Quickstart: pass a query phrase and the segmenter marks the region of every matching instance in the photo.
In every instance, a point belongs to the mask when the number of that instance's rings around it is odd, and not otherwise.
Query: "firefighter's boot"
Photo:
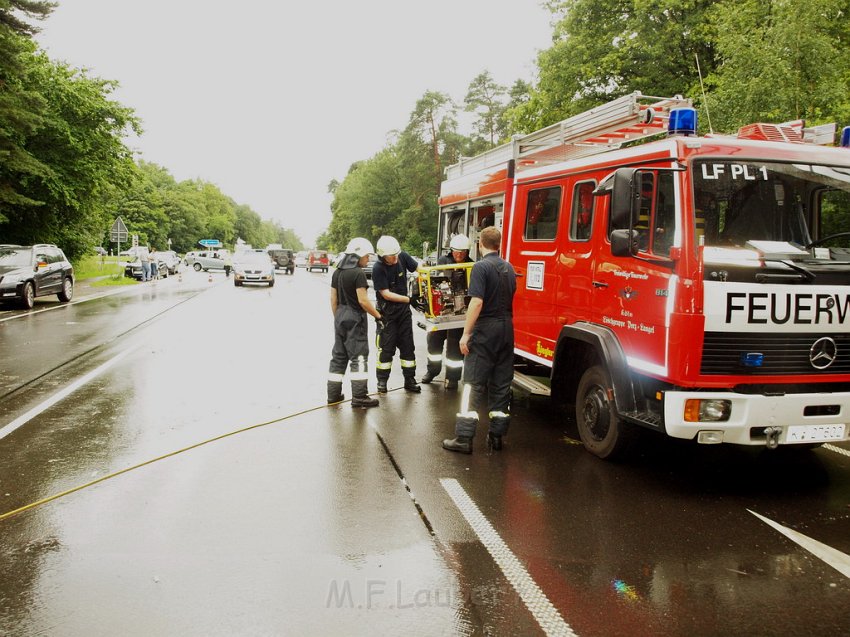
[[[437,376],[440,372],[442,367],[441,361],[435,361],[429,360],[427,365],[427,369],[425,375],[421,378],[420,382],[424,384],[430,384]]]
[[[420,385],[416,382],[415,378],[411,375],[404,378],[404,387],[405,391],[412,393],[420,393],[421,389]]]
[[[388,380],[388,376],[379,375],[377,378],[377,389],[378,393],[382,394],[386,394],[388,390],[387,384]]]
[[[502,448],[502,437],[507,434],[511,418],[509,413],[498,411],[489,412],[490,426],[487,439],[489,448],[495,451],[500,451]]]
[[[332,404],[344,401],[345,398],[342,392],[342,381],[327,381],[327,403]]]
[[[472,438],[465,436],[458,436],[453,439],[445,439],[442,443],[442,447],[447,450],[467,454],[472,454]]]
[[[351,403],[352,407],[366,408],[378,406],[380,402],[375,398],[368,397],[367,380],[357,380],[355,381],[351,381],[352,393],[352,398]]]
[[[490,432],[487,438],[487,445],[490,450],[495,451],[502,451],[502,436],[496,435]]]

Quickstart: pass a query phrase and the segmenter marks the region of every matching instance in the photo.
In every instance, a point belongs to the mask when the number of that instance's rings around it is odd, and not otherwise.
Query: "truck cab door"
[[[604,325],[615,333],[631,366],[650,374],[665,375],[667,370],[669,338],[669,321],[675,289],[674,261],[670,258],[674,247],[680,245],[681,233],[678,228],[677,186],[674,171],[635,171],[637,178],[632,184],[630,194],[632,200],[630,218],[622,216],[622,204],[617,204],[618,199],[625,196],[621,190],[623,183],[616,180],[609,196],[601,197],[607,208],[607,236],[605,242],[598,242],[594,260],[591,285],[594,322]],[[624,254],[623,238],[631,244]]]

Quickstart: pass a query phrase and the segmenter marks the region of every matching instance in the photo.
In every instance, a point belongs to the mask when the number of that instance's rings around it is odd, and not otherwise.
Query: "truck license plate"
[[[815,443],[836,440],[843,440],[845,436],[845,424],[833,424],[831,425],[817,425],[789,426],[788,428],[785,442],[790,444],[799,443]]]

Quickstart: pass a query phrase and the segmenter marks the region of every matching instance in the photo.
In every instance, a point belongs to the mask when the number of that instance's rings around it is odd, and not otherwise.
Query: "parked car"
[[[31,246],[5,244],[0,246],[0,301],[15,301],[27,310],[33,308],[35,297],[56,294],[61,302],[68,302],[73,298],[74,274],[73,267],[62,250],[53,244],[38,244]]]
[[[106,249],[100,246],[96,246],[95,248],[94,246],[94,251],[97,255],[102,256],[106,256],[108,253]]]
[[[377,255],[373,254],[369,254],[369,259],[367,265],[363,269],[366,276],[367,280],[372,280],[372,272],[374,264],[378,259]]]
[[[224,269],[226,259],[229,255],[228,251],[222,250],[216,251],[202,251],[186,253],[184,260],[187,266],[191,267],[196,271],[207,271],[211,269]]]
[[[260,249],[258,250],[243,251],[236,256],[233,263],[234,285],[238,287],[246,283],[266,283],[270,287],[274,286],[275,278],[275,265],[267,251]]]
[[[306,267],[310,271],[317,269],[327,273],[330,264],[329,261],[328,252],[324,250],[311,250],[308,254]]]
[[[310,252],[306,251],[300,251],[295,253],[295,263],[296,267],[306,267],[307,263],[307,258]]]
[[[289,274],[294,274],[295,268],[295,255],[293,250],[282,248],[267,248],[267,252],[274,263],[276,268],[282,269]]]
[[[134,278],[140,281],[143,279],[143,270],[140,258],[138,256],[126,263],[124,273],[125,277]],[[158,274],[158,278],[166,278],[169,273],[168,267],[164,261],[158,258],[158,253],[153,257],[156,264]],[[152,260],[151,265],[153,266],[154,262]],[[151,275],[153,278],[153,269]]]
[[[181,265],[182,261],[175,251],[169,251],[156,252],[155,255],[157,259],[165,264],[169,275],[177,274]]]

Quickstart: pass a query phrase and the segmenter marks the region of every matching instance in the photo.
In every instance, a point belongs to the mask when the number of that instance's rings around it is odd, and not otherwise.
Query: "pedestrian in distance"
[[[430,384],[441,371],[443,364],[443,349],[445,344],[446,352],[445,363],[446,367],[445,380],[445,385],[448,390],[456,390],[462,374],[463,364],[463,357],[460,347],[459,342],[463,332],[462,328],[451,329],[429,332],[426,337],[428,356],[427,371],[420,381],[425,384]],[[448,265],[473,262],[468,253],[471,246],[469,238],[462,234],[457,234],[451,239],[449,252],[438,259],[437,265]],[[465,282],[466,272],[460,271],[453,274],[463,277]]]
[[[365,408],[379,406],[379,400],[368,397],[368,358],[369,354],[367,314],[373,316],[379,325],[382,317],[367,295],[368,285],[363,269],[374,250],[371,242],[358,236],[350,241],[332,276],[330,296],[330,303],[334,318],[334,345],[332,350],[327,383],[327,403],[332,404],[346,400],[341,390],[347,365],[349,369],[352,394],[351,406]]]
[[[377,335],[378,359],[376,365],[377,387],[379,393],[386,393],[393,360],[397,348],[399,352],[401,368],[404,379],[404,389],[409,392],[417,393],[422,391],[415,378],[416,363],[415,359],[412,318],[407,278],[407,272],[416,272],[419,264],[407,253],[402,251],[398,241],[393,237],[384,235],[378,239],[377,246],[377,253],[379,260],[373,265],[372,276],[373,285],[376,292],[378,310],[384,318],[384,325]]]
[[[142,268],[142,281],[149,281],[151,277],[150,261],[150,257],[147,248],[141,247],[138,252],[139,258]]]
[[[498,255],[502,234],[495,226],[483,228],[479,236],[480,260],[473,265],[470,277],[469,294],[471,298],[467,310],[462,336],[459,343],[461,352],[466,356],[463,369],[463,386],[460,409],[456,416],[455,438],[443,440],[442,447],[448,450],[468,454],[472,453],[473,441],[479,418],[478,409],[486,403],[489,419],[488,446],[494,450],[502,450],[502,439],[507,433],[510,422],[511,387],[513,378],[514,334],[512,315],[513,300],[516,289],[516,273],[511,265]]]
[[[159,279],[159,268],[158,259],[155,247],[151,247],[148,259],[149,259],[149,280],[155,280]]]

